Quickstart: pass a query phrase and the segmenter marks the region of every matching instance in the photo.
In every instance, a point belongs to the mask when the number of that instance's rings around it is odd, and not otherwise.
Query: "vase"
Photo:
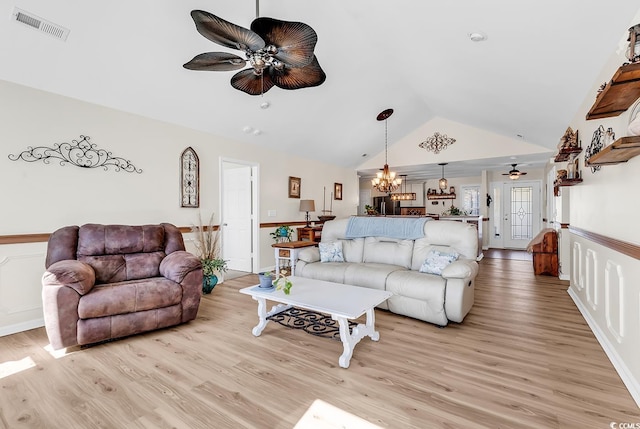
[[[205,295],[211,293],[218,281],[218,279],[216,275],[204,275],[203,278],[202,291]]]

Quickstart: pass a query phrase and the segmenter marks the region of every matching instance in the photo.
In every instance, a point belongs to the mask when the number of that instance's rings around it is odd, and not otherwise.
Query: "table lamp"
[[[315,205],[314,200],[301,200],[300,202],[300,206],[299,211],[304,212],[306,212],[306,227],[310,227],[310,219],[309,212],[311,211],[315,211]]]

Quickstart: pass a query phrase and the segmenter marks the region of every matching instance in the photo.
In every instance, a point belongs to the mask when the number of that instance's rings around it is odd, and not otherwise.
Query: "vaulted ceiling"
[[[639,6],[636,0],[613,0],[606,3],[580,0],[549,0],[527,1],[499,0],[418,1],[342,0],[261,0],[260,15],[309,24],[319,34],[315,53],[328,78],[322,86],[291,91],[274,88],[262,96],[250,96],[232,88],[229,83],[234,72],[188,71],[181,66],[199,52],[233,51],[216,45],[198,34],[190,16],[191,9],[203,9],[248,29],[257,11],[253,0],[170,1],[166,0],[90,2],[76,1],[0,0],[0,79],[219,135],[232,141],[249,142],[354,169],[362,163],[362,154],[380,154],[384,143],[375,116],[388,106],[395,109],[390,145],[437,116],[510,137],[520,136],[526,142],[554,149],[565,129],[590,90],[603,65],[621,46]],[[15,6],[71,30],[65,43],[10,19]],[[468,36],[475,31],[486,35],[486,41],[472,42]],[[267,110],[259,107],[266,101],[271,105]]]

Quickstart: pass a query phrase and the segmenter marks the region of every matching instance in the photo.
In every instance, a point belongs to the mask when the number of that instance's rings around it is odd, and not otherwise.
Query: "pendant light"
[[[441,192],[445,192],[447,190],[448,186],[448,182],[444,174],[444,166],[448,164],[446,163],[441,163],[437,164],[442,166],[442,177],[443,178],[439,179],[438,185]]]
[[[396,177],[396,173],[389,170],[387,156],[387,120],[393,113],[393,109],[386,109],[376,116],[378,121],[385,121],[385,163],[382,171],[377,173],[377,177],[372,180],[372,186],[380,192],[387,193],[395,191],[401,185],[401,179]]]
[[[406,191],[406,179],[407,175],[400,175],[402,178],[402,184],[401,186],[402,192],[398,193],[395,193],[391,194],[391,199],[394,201],[407,201],[416,200],[416,193]]]

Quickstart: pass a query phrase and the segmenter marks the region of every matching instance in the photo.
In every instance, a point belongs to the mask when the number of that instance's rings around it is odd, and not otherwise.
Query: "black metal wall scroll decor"
[[[53,144],[53,148],[44,146],[34,147],[28,146],[26,150],[17,155],[9,154],[8,158],[13,161],[22,160],[28,162],[42,161],[47,165],[53,160],[59,160],[60,165],[64,165],[68,163],[81,168],[97,168],[101,167],[105,170],[109,170],[109,166],[113,166],[116,171],[120,171],[142,173],[142,169],[139,169],[128,160],[120,157],[114,157],[111,152],[104,149],[99,149],[96,144],[90,142],[90,136],[80,135],[79,140],[72,140],[70,144],[66,142]]]

